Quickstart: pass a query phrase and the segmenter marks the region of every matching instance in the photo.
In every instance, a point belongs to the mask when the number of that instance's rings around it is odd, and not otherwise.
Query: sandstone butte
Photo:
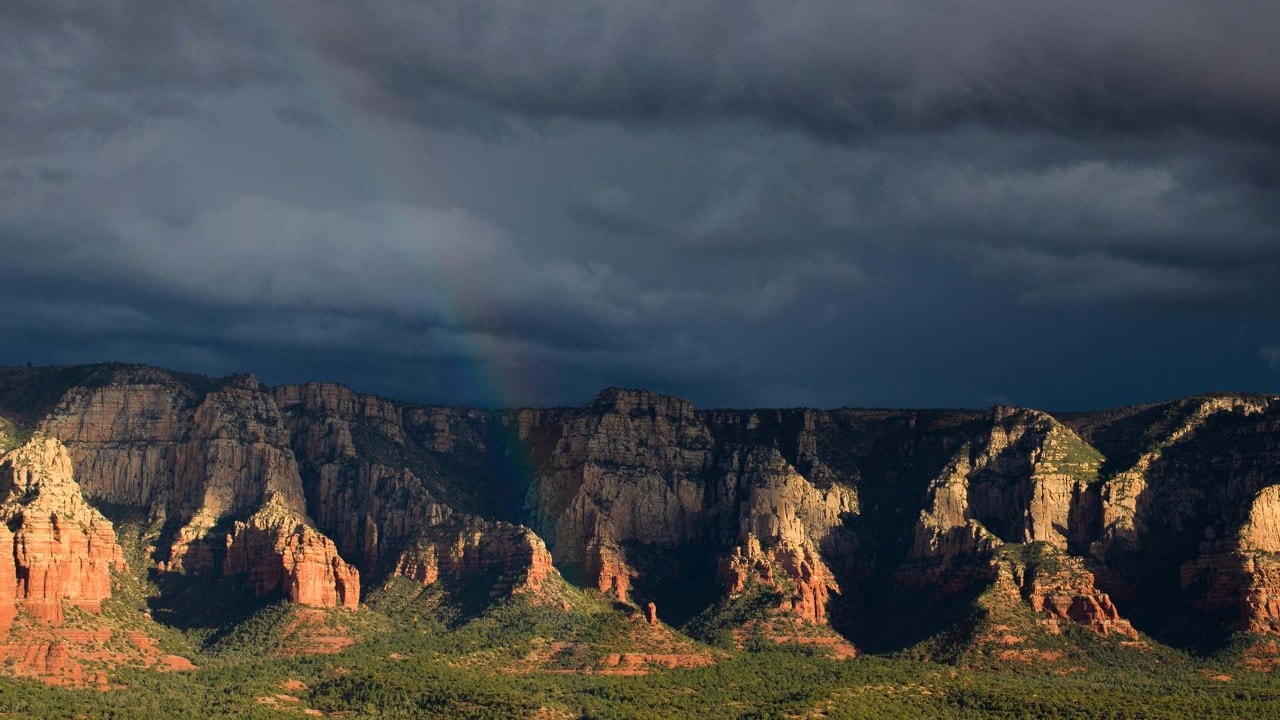
[[[1172,601],[1219,613],[1233,630],[1280,635],[1280,397],[1212,394],[1136,408],[1058,415],[1008,406],[974,411],[872,410],[697,410],[687,401],[636,390],[608,389],[585,407],[488,411],[422,406],[363,395],[327,382],[269,388],[247,375],[211,379],[137,366],[107,365],[73,368],[0,370],[0,412],[10,449],[1,460],[0,551],[0,628],[23,616],[57,626],[67,605],[97,613],[124,561],[112,524],[94,506],[127,507],[173,529],[146,559],[159,572],[240,584],[255,593],[316,607],[358,608],[362,585],[401,576],[423,585],[485,581],[491,598],[523,593],[537,600],[549,578],[562,572],[576,584],[631,606],[653,627],[691,617],[690,596],[709,604],[762,590],[772,597],[778,636],[844,642],[836,633],[878,623],[849,613],[876,592],[941,602],[988,587],[1028,609],[1049,633],[1077,624],[1100,634],[1139,637],[1120,610],[1147,601],[1142,579],[1124,574],[1137,561],[1156,567],[1180,589]]]

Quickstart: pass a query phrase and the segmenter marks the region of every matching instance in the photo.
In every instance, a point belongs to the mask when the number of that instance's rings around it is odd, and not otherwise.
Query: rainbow
[[[399,229],[406,238],[420,233],[410,218],[395,210],[394,182],[378,159],[378,149],[352,108],[332,69],[314,54],[303,29],[303,23],[291,21],[286,10],[273,4],[262,4],[263,11],[268,16],[265,25],[296,78],[300,80],[303,93],[310,106],[330,125],[340,130],[344,141],[341,148],[350,172],[370,189],[375,197],[383,199],[388,226]],[[517,397],[515,372],[505,373],[500,359],[487,356],[475,333],[466,330],[477,326],[477,318],[467,317],[463,304],[457,301],[458,289],[451,285],[459,281],[442,273],[424,278],[424,282],[440,289],[444,304],[440,309],[446,321],[446,328],[455,332],[461,349],[461,376],[452,379],[463,388],[465,396],[476,398],[471,404],[491,408],[504,408],[516,405],[512,400]],[[423,236],[422,241],[427,244],[431,240]]]
[[[393,181],[379,161],[375,144],[350,106],[334,72],[315,56],[301,30],[301,23],[290,22],[283,9],[264,3],[263,8],[268,17],[265,25],[298,79],[307,102],[327,123],[340,130],[345,140],[342,148],[349,170],[378,197],[384,200],[390,226],[401,230],[407,238],[419,232],[410,218],[395,210]],[[454,379],[466,396],[475,398],[473,405],[495,409],[514,408],[515,372],[504,373],[502,361],[487,356],[475,334],[466,330],[476,325],[456,299],[459,290],[450,284],[458,281],[441,273],[422,279],[440,290],[445,306],[441,308],[448,329],[455,331],[462,351],[461,374]],[[505,451],[490,455],[495,458],[494,477],[506,479],[493,487],[527,487],[533,478],[534,466],[530,448],[518,438],[518,429],[510,413],[495,413],[494,435],[489,439]],[[518,503],[524,498],[512,498]]]

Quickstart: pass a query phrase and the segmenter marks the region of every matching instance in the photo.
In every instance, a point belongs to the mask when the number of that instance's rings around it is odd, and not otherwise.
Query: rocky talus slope
[[[4,497],[0,561],[0,624],[21,614],[54,624],[69,605],[91,612],[112,591],[111,570],[124,564],[108,517],[140,517],[157,530],[142,561],[164,589],[166,578],[322,608],[358,609],[363,594],[398,577],[470,603],[518,596],[553,605],[564,581],[631,608],[652,627],[725,628],[742,642],[753,634],[836,646],[892,644],[902,619],[927,631],[945,608],[1001,597],[1049,634],[1077,627],[1134,642],[1139,632],[1194,644],[1187,617],[1207,617],[1217,633],[1280,634],[1280,398],[1256,395],[1208,395],[1141,407],[1056,415],[1024,408],[976,410],[698,410],[686,401],[636,390],[610,389],[582,408],[475,410],[423,406],[372,397],[329,382],[267,388],[250,375],[213,379],[134,365],[0,369],[0,427],[5,431]]]

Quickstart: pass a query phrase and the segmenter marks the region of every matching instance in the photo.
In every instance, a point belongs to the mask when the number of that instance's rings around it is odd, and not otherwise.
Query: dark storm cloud
[[[990,398],[1060,407],[1099,405],[1223,387],[1274,385],[1280,313],[1280,72],[1270,46],[1280,7],[1264,2],[859,2],[554,0],[542,3],[381,0],[363,3],[13,2],[0,7],[0,323],[6,338],[0,362],[134,360],[214,373],[253,369],[272,382],[329,377],[395,396],[463,403],[581,402],[603,385],[645,386],[711,404],[975,404]]]
[[[930,237],[971,257],[1012,249],[997,265],[1012,268],[1025,258],[1025,274],[1035,275],[1057,261],[1068,278],[1092,263],[1117,279],[1133,266],[1130,295],[1149,285],[1155,294],[1221,295],[1218,285],[1251,288],[1280,265],[1277,190],[1280,162],[1280,76],[1271,49],[1271,27],[1280,26],[1280,6],[1266,2],[929,2],[586,2],[566,0],[533,5],[519,2],[375,2],[355,11],[348,6],[297,9],[291,15],[318,52],[361,78],[351,91],[369,109],[413,121],[457,127],[439,111],[453,96],[488,105],[509,118],[554,117],[648,123],[696,120],[753,119],[849,143],[904,135],[908,140],[884,155],[886,189],[863,191],[845,210],[886,235]],[[701,218],[674,230],[627,210],[603,190],[573,205],[576,219],[602,232],[631,237],[662,233],[745,238],[736,228],[716,228],[717,221],[770,202],[747,187],[717,199]],[[1040,292],[1039,296],[1115,295],[1114,282],[1094,277],[1066,292]],[[950,156],[932,163],[917,156],[941,148]],[[974,141],[973,126],[986,127],[997,138]],[[880,207],[866,207],[867,196],[881,194]],[[1011,153],[1010,137],[1020,137],[1021,153]]]
[[[197,216],[176,222],[125,212],[95,215],[97,226],[0,227],[12,259],[0,269],[0,293],[13,311],[6,319],[12,333],[38,326],[48,336],[79,338],[85,347],[118,346],[129,337],[139,344],[171,348],[172,356],[203,361],[197,369],[225,367],[230,358],[254,358],[260,353],[364,354],[374,362],[475,363],[477,356],[511,374],[563,375],[568,367],[606,380],[623,367],[642,377],[642,367],[681,365],[663,372],[676,377],[695,365],[708,372],[712,357],[703,340],[677,340],[683,354],[677,363],[663,337],[725,321],[751,321],[776,315],[812,288],[848,282],[850,269],[838,262],[816,265],[802,258],[762,272],[752,267],[730,268],[718,281],[705,275],[699,285],[648,283],[599,263],[527,257],[504,230],[460,210],[438,210],[387,203],[332,211],[285,204],[263,197],[242,197],[229,207],[211,207]],[[447,384],[424,387],[393,386],[386,389],[461,402],[478,400]],[[542,396],[517,396],[530,403]]]
[[[72,142],[117,131],[150,117],[195,113],[193,98],[210,91],[227,91],[280,75],[281,70],[263,50],[267,37],[262,28],[246,21],[245,14],[231,4],[159,0],[122,3],[104,3],[69,0],[15,0],[0,6],[0,113],[6,152],[29,151],[55,139]]]
[[[1118,3],[1096,0],[946,2],[730,0],[659,2],[559,0],[535,4],[508,0],[442,0],[430,3],[380,0],[360,6],[300,4],[291,13],[322,51],[364,77],[363,100],[378,110],[413,115],[441,90],[469,96],[518,113],[621,120],[691,116],[751,116],[836,137],[881,132],[931,132],[970,122],[1087,135],[1192,127],[1215,133],[1275,139],[1280,131],[1280,79],[1273,70],[1272,29],[1280,24],[1280,7],[1261,0],[1223,4],[1183,0]]]

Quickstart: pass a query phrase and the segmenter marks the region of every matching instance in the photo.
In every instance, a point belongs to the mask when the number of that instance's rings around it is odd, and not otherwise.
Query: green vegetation
[[[712,666],[683,669],[652,669],[643,676],[601,674],[601,653],[635,651],[637,631],[649,631],[632,610],[564,584],[553,585],[546,597],[519,596],[492,602],[481,613],[450,606],[451,594],[400,578],[372,591],[361,611],[302,609],[279,601],[210,633],[212,621],[183,630],[147,624],[165,650],[193,658],[198,670],[164,673],[122,666],[110,671],[111,692],[47,687],[32,680],[0,679],[0,711],[31,718],[302,718],[308,709],[348,718],[551,718],[607,720],[805,718],[852,720],[867,718],[1255,718],[1280,716],[1280,684],[1269,675],[1242,669],[1243,644],[1215,659],[1196,658],[1153,644],[1134,648],[1075,627],[1058,636],[1036,631],[1035,615],[1019,603],[1003,602],[994,589],[975,599],[964,620],[903,653],[838,661],[813,648],[746,639],[746,651],[731,650],[734,628],[767,618],[778,598],[757,590],[717,606],[689,624],[689,631],[720,646],[714,649],[669,632],[670,641],[717,658]],[[124,622],[145,604],[143,577],[120,575],[117,594],[105,610],[108,620]],[[292,654],[317,627],[355,642],[329,655]],[[1047,563],[1052,553],[1041,546],[1010,547],[1011,561]],[[993,632],[1025,637],[1016,647],[991,640]],[[148,532],[125,530],[131,555]],[[1001,653],[1012,648],[1023,652],[1011,660]]]
[[[723,599],[691,620],[685,629],[694,637],[721,648],[732,648],[737,645],[733,630],[754,626],[767,620],[772,609],[777,607],[782,598],[780,594],[758,584],[754,584],[737,597]]]
[[[219,615],[205,602],[203,619],[180,629],[142,620],[164,590],[146,570],[144,552],[161,528],[120,508],[105,508],[116,520],[132,572],[120,574],[102,618],[70,613],[69,624],[106,622],[155,637],[160,650],[192,658],[196,671],[163,673],[125,665],[109,670],[110,691],[47,687],[33,680],[0,678],[0,713],[33,718],[303,718],[305,709],[348,718],[512,718],[622,720],[695,717],[716,720],[759,718],[1107,718],[1255,718],[1280,716],[1280,681],[1241,665],[1250,648],[1239,642],[1214,659],[1198,658],[1152,643],[1137,648],[1072,626],[1062,636],[1040,632],[1033,612],[993,587],[954,610],[957,621],[900,653],[836,661],[814,647],[777,644],[758,635],[735,638],[733,630],[766,622],[780,598],[757,587],[694,618],[685,629],[708,646],[677,633],[650,629],[634,610],[552,578],[544,595],[495,599],[397,578],[372,591],[360,611],[302,609],[279,601],[232,608]],[[717,660],[710,666],[679,669],[649,668],[646,675],[608,675],[601,655],[631,652],[696,652]],[[1003,561],[1049,569],[1060,559],[1043,543],[1001,548]],[[353,641],[328,655],[294,654],[316,633]]]
[[[160,718],[183,717],[238,718],[298,718],[305,707],[356,718],[580,718],[644,720],[678,717],[721,719],[820,717],[843,719],[872,718],[1262,718],[1280,714],[1280,685],[1268,676],[1241,672],[1235,668],[1202,668],[1189,661],[1150,658],[1135,650],[1138,658],[1050,672],[1032,665],[970,670],[903,659],[867,657],[841,662],[784,647],[740,653],[708,668],[662,671],[639,677],[503,672],[431,650],[432,638],[422,633],[389,632],[334,655],[309,657],[269,657],[246,650],[232,659],[203,658],[200,669],[191,673],[120,672],[112,679],[120,688],[110,692],[49,688],[30,681],[0,680],[0,710],[28,717]]]
[[[997,557],[1010,561],[1018,565],[1046,573],[1053,573],[1067,569],[1067,558],[1062,551],[1043,541],[1038,541],[1029,543],[1006,543],[997,549]]]
[[[0,454],[23,446],[31,437],[34,431],[29,427],[17,425],[4,418],[0,417]]]
[[[1063,426],[1055,426],[1045,437],[1045,454],[1060,470],[1085,485],[1098,481],[1100,470],[1106,460],[1103,454]]]

